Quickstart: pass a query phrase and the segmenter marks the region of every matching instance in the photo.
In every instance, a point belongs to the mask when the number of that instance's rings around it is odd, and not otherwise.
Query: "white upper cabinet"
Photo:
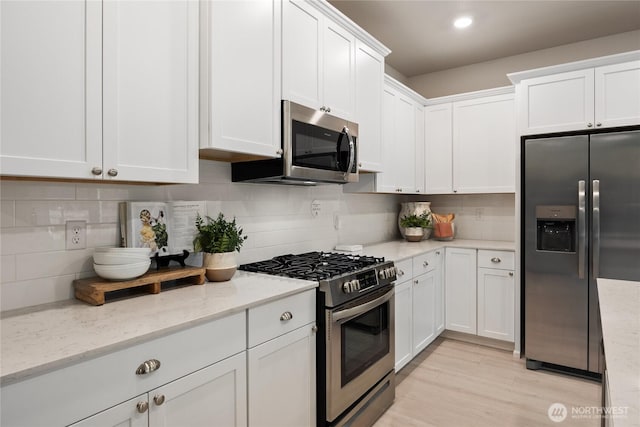
[[[596,127],[609,127],[631,125],[640,123],[640,60],[595,68],[595,121]]]
[[[583,130],[640,124],[640,51],[626,53],[510,74],[511,81],[518,84],[519,132],[523,135]]]
[[[384,71],[384,57],[361,41],[356,39],[355,73],[356,88],[355,101],[355,120],[359,126],[358,147],[359,169],[365,171],[378,172],[382,170],[383,157],[382,148],[382,106]]]
[[[452,140],[453,127],[452,120],[452,103],[444,103],[425,107],[425,191],[428,194],[449,194],[453,192],[452,182],[453,174],[452,168],[453,166],[452,153],[453,155]]]
[[[198,4],[194,1],[104,1],[103,6],[103,162],[105,177],[133,181],[172,182],[198,182]]]
[[[93,178],[91,171],[94,167],[102,168],[101,53],[101,3],[91,1],[64,1],[38,2],[17,0],[0,2],[0,151],[0,174],[11,175]]]
[[[200,147],[206,156],[210,154],[215,157],[219,150],[270,157],[278,157],[280,148],[281,38],[281,2],[277,0],[252,0],[248,1],[214,1],[201,3],[200,141]],[[304,79],[309,76],[297,76]]]
[[[425,119],[424,106],[418,103],[414,103],[415,131],[415,145],[414,156],[415,160],[414,191],[417,193],[425,193]]]
[[[355,100],[355,37],[309,3],[297,0],[287,0],[282,3],[283,11],[282,35],[283,39],[282,66],[282,98],[293,101],[314,109],[320,109],[342,118],[350,120],[354,118]]]
[[[453,103],[453,191],[457,193],[490,193],[515,192],[515,147],[518,142],[516,137],[515,108],[514,93],[490,96]]]
[[[1,168],[4,175],[162,182],[198,182],[197,124],[198,88],[198,2],[177,0],[164,2],[68,1],[35,2],[3,1],[0,6],[2,47],[1,52]]]

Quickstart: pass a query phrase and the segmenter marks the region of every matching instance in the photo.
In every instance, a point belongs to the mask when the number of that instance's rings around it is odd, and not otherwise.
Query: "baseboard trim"
[[[509,342],[503,341],[491,338],[484,337],[448,330],[446,330],[440,335],[445,338],[452,339],[485,346],[513,352],[515,357],[516,352],[514,348],[514,342]],[[519,358],[519,351],[518,356]]]

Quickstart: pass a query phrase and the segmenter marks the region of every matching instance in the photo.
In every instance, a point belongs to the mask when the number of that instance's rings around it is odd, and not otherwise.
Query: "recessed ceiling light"
[[[469,16],[463,16],[458,18],[454,21],[454,25],[455,27],[460,29],[465,28],[471,25],[473,21],[471,17]]]

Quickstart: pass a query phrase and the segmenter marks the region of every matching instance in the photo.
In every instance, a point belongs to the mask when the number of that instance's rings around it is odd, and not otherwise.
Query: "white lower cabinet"
[[[442,250],[437,250],[405,260],[396,263],[400,283],[396,284],[395,291],[395,349],[396,353],[395,362],[395,368],[397,372],[423,350],[444,330],[444,302],[442,266]]]
[[[446,329],[476,335],[476,249],[446,248],[445,274],[446,276]]]
[[[113,427],[123,425],[128,425],[133,427],[186,425],[191,426],[221,426],[238,427],[247,425],[246,374],[246,353],[243,352],[198,371],[90,417],[71,425],[75,427]]]

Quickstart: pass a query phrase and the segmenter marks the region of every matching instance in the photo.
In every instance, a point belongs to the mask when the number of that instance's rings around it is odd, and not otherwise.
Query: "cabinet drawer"
[[[298,328],[304,325],[315,321],[315,310],[316,290],[310,290],[268,303],[248,310],[248,347],[250,348]]]
[[[483,268],[487,268],[509,270],[515,270],[515,257],[513,252],[507,251],[478,250],[478,267]]]
[[[443,250],[439,249],[417,256],[413,258],[413,271],[415,276],[429,272],[435,269],[440,261]]]
[[[91,358],[73,365],[2,387],[2,425],[21,425],[38,426],[67,425],[127,400],[235,354],[245,350],[246,321],[245,312],[236,314],[186,329],[95,358]],[[137,375],[136,370],[140,364],[151,359],[158,359],[161,367],[144,375]]]
[[[410,280],[413,276],[413,262],[411,258],[395,262],[394,264],[397,270],[397,276],[396,283],[401,283],[405,281]]]

